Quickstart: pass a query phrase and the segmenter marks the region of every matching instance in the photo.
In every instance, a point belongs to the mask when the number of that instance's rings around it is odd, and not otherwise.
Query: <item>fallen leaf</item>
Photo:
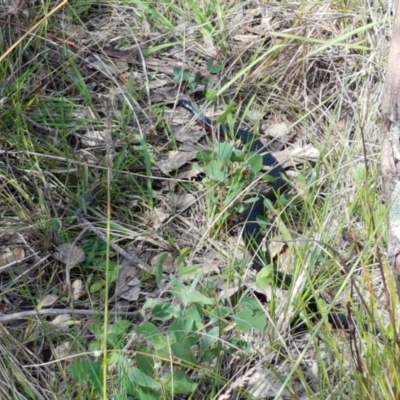
[[[71,325],[75,325],[80,323],[77,321],[72,320],[72,318],[70,314],[61,314],[57,316],[52,320],[51,324],[55,326],[60,330],[64,332],[69,330],[71,326]]]
[[[39,299],[38,304],[38,308],[40,309],[44,307],[48,307],[54,304],[59,298],[59,296],[51,294],[49,294],[43,297],[44,298]]]
[[[188,193],[184,194],[180,194],[170,193],[168,200],[172,201],[171,202],[172,208],[176,210],[178,212],[182,212],[188,208],[196,202],[196,197],[193,195]]]
[[[89,131],[83,135],[80,135],[81,140],[83,144],[89,147],[92,147],[97,146],[103,143],[104,143],[106,136],[104,131]]]
[[[54,355],[56,360],[65,359],[69,356],[72,348],[72,343],[71,341],[67,341],[62,343],[55,348]]]
[[[85,255],[83,251],[79,246],[73,245],[69,243],[65,243],[57,246],[57,252],[53,253],[53,257],[64,264],[69,266],[73,266],[79,264],[85,259]]]
[[[320,151],[311,145],[308,145],[304,147],[298,147],[277,152],[274,152],[273,155],[277,160],[279,164],[280,164],[285,168],[292,167],[302,163],[305,160],[314,162],[318,160],[320,156]]]
[[[83,296],[85,294],[84,287],[82,280],[78,279],[72,283],[72,294],[74,299],[77,300]]]
[[[196,158],[196,152],[190,152],[172,151],[168,153],[167,158],[158,159],[157,164],[158,168],[165,174],[169,174],[172,171],[176,170],[190,161]]]
[[[136,301],[139,297],[141,289],[141,282],[138,278],[138,269],[132,266],[127,263],[123,263],[119,274],[117,288],[118,292],[118,297],[127,301]]]
[[[176,272],[176,268],[175,257],[174,257],[170,254],[168,254],[162,265],[163,271],[163,272],[170,273],[174,273]],[[158,266],[160,258],[164,257],[165,253],[160,253],[162,254],[158,254],[152,258],[151,263],[151,265],[155,268]]]
[[[22,261],[25,257],[25,252],[23,248],[18,246],[13,248],[7,247],[1,249],[0,258],[0,267],[4,266],[11,263],[16,262]]]
[[[288,130],[288,126],[283,122],[276,122],[278,123],[269,124],[264,133],[276,139],[284,137],[287,134]]]

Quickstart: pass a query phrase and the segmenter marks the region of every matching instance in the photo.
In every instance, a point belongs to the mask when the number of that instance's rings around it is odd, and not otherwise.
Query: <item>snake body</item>
[[[268,250],[264,250],[262,245],[264,238],[261,227],[257,220],[258,216],[264,216],[266,212],[265,199],[275,203],[279,195],[286,192],[289,188],[287,175],[285,171],[274,156],[267,150],[261,141],[254,136],[251,132],[236,127],[233,133],[236,138],[241,140],[245,144],[249,146],[249,151],[262,155],[263,165],[270,168],[269,174],[271,178],[271,187],[268,192],[260,194],[256,200],[250,204],[246,206],[243,215],[244,226],[243,233],[246,247],[254,256],[253,266],[259,271],[266,265],[273,263],[273,283],[280,288],[287,290],[293,283],[293,277],[278,270],[271,257]],[[178,100],[178,105],[189,111],[196,119],[197,123],[203,127],[208,133],[218,126],[214,121],[202,114],[194,103],[184,99]],[[353,318],[342,313],[330,312],[327,317],[328,321],[334,329],[340,329],[349,331],[354,325]],[[307,310],[313,314],[317,319],[321,317],[318,307],[317,299],[313,296],[307,300]],[[225,134],[231,132],[227,125],[221,124],[218,127],[220,133]]]

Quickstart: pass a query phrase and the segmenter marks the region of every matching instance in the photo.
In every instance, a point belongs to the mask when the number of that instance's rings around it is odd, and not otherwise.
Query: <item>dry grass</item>
[[[396,345],[391,341],[396,303],[386,291],[395,292],[386,257],[385,209],[380,191],[379,107],[390,35],[391,6],[378,2],[234,2],[148,2],[137,0],[107,2],[71,1],[58,9],[62,2],[0,1],[0,277],[1,311],[9,316],[27,309],[52,307],[71,309],[70,317],[62,321],[51,316],[9,321],[1,325],[1,398],[35,399],[148,398],[188,398],[399,399]],[[182,95],[196,101],[206,115],[215,118],[234,105],[226,120],[260,133],[274,151],[303,152],[289,172],[293,183],[291,194],[269,214],[272,241],[281,269],[287,268],[299,278],[290,293],[272,289],[254,289],[255,278],[240,240],[241,226],[236,217],[243,199],[264,185],[261,175],[251,183],[241,179],[249,173],[241,163],[229,163],[226,181],[216,183],[197,172],[205,166],[195,160],[197,151],[217,148],[226,138],[207,138],[175,104]],[[171,289],[169,274],[176,275],[188,287],[195,278],[194,270],[203,272],[196,288],[221,304],[226,300],[219,340],[221,344],[245,342],[252,351],[224,352],[210,365],[198,356],[197,365],[185,370],[199,385],[193,395],[167,392],[164,372],[177,358],[160,358],[155,371],[163,385],[159,395],[131,394],[129,368],[138,365],[138,355],[151,347],[136,330],[137,320],[123,315],[134,324],[125,330],[116,324],[126,310],[139,312],[165,335],[171,321],[159,321],[149,312],[157,302],[179,306],[185,302]],[[305,308],[305,287],[329,300],[320,304],[325,316],[330,305],[350,311],[358,322],[356,334],[333,333],[323,317],[307,334],[296,337],[289,333],[291,317]],[[244,333],[232,322],[237,299],[231,296],[240,287],[250,297],[257,293],[268,320],[265,330]],[[72,288],[68,288],[65,264],[52,255],[63,243],[81,247],[87,256],[83,262],[70,262]],[[117,295],[109,302],[111,281],[120,286],[130,280],[129,299]],[[210,338],[211,313],[204,305],[202,335]],[[380,326],[383,340],[363,330],[362,321]],[[194,83],[178,82],[176,67],[186,68]],[[140,269],[127,261],[122,249],[141,260]],[[223,68],[216,73],[210,72],[210,59]],[[74,315],[73,309],[87,310],[87,316]],[[194,314],[189,302],[182,309]],[[107,307],[114,309],[106,319]],[[73,362],[82,359],[79,369]]]

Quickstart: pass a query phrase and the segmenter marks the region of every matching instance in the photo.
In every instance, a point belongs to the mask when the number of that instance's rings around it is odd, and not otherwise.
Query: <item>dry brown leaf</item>
[[[168,174],[172,171],[176,170],[190,161],[196,158],[196,152],[190,152],[172,151],[168,153],[167,158],[160,159],[156,162],[158,167],[164,174]]]
[[[196,202],[196,197],[193,195],[189,193],[183,194],[179,194],[171,193],[168,197],[168,201],[170,202],[171,208],[178,212],[182,212],[184,211]]]
[[[163,269],[164,272],[169,273],[175,273],[177,268],[175,263],[176,259],[170,254],[168,254],[162,265]],[[151,265],[155,268],[158,266],[160,258],[163,257],[165,253],[160,253],[162,254],[158,254],[152,258],[151,263]]]
[[[214,274],[212,273],[218,274],[221,272],[220,267],[222,263],[221,259],[210,258],[212,259],[205,259],[201,269],[203,275],[210,274]]]
[[[64,332],[69,330],[71,326],[71,325],[75,325],[80,323],[77,321],[72,320],[72,318],[70,314],[60,314],[55,317],[52,321],[52,325],[56,326],[58,330],[60,330]]]
[[[106,135],[104,131],[95,131],[88,130],[85,134],[80,136],[83,144],[89,147],[92,147],[97,146],[105,142]]]
[[[71,341],[67,341],[62,343],[55,348],[54,356],[56,360],[64,359],[68,360],[68,356],[70,355],[72,347],[72,343]]]
[[[8,247],[4,247],[4,248],[0,250],[1,251],[0,256],[0,267],[4,266],[11,263],[22,261],[25,257],[25,252],[23,248],[19,246],[14,248]]]
[[[118,297],[125,300],[130,301],[136,301],[139,297],[141,289],[141,282],[138,277],[139,271],[136,267],[130,265],[128,261],[122,262],[122,267],[119,274],[118,281]]]
[[[44,298],[39,299],[38,304],[38,308],[48,307],[54,304],[59,298],[59,296],[57,295],[49,294],[43,297]]]
[[[305,161],[309,161],[314,162],[318,160],[320,156],[320,153],[318,149],[311,145],[307,145],[307,146],[288,149],[281,151],[272,153],[277,160],[284,168],[292,167],[300,164]]]
[[[177,127],[173,128],[176,140],[183,144],[191,143],[197,143],[200,139],[206,135],[207,135],[206,131],[202,129],[200,130],[189,128],[185,126],[186,127]]]
[[[239,34],[233,36],[233,40],[240,42],[246,43],[250,43],[252,44],[256,42],[260,38],[256,35],[250,34]]]
[[[152,226],[154,230],[158,230],[163,224],[166,221],[170,218],[171,214],[167,212],[165,212],[165,207],[161,208],[160,207],[156,207],[151,211],[149,211],[149,215],[151,223]]]
[[[269,124],[264,133],[276,139],[284,137],[288,132],[288,127],[286,123],[282,122],[278,122],[270,124]]]
[[[72,283],[72,294],[74,299],[77,300],[83,296],[85,294],[84,287],[82,280],[78,279]]]
[[[64,243],[57,247],[57,252],[53,253],[53,257],[64,264],[69,266],[73,266],[79,264],[85,259],[85,255],[83,251],[79,246],[68,243]]]

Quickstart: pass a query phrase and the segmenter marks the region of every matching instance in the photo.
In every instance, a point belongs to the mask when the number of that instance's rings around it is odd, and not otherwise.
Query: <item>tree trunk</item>
[[[387,206],[390,208],[388,215],[388,229],[389,235],[388,254],[389,260],[393,269],[396,283],[397,293],[400,298],[400,8],[399,10],[400,0],[398,0],[396,7],[396,13],[388,61],[386,77],[383,94],[382,107],[383,125],[381,130],[383,135],[382,148],[382,168],[383,188]]]

